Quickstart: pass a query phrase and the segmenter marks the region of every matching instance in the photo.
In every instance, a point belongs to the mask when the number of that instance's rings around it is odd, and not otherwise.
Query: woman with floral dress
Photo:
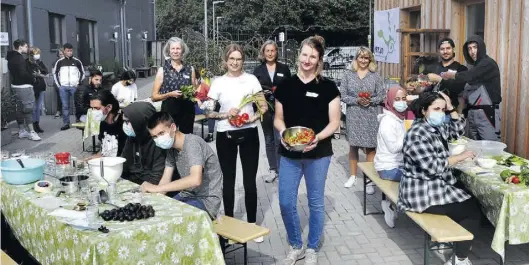
[[[361,47],[358,51],[352,64],[352,71],[347,71],[344,75],[340,89],[342,100],[347,106],[346,119],[348,141],[350,146],[349,159],[350,177],[344,185],[347,189],[354,185],[356,180],[357,164],[359,159],[358,150],[363,147],[368,162],[373,162],[375,156],[377,143],[378,121],[377,122],[378,106],[385,100],[385,92],[382,78],[376,73],[377,67],[373,54],[367,47]],[[369,194],[374,194],[374,189],[370,184],[365,191]]]

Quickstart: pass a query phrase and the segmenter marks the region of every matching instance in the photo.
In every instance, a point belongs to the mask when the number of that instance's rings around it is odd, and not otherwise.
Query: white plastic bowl
[[[463,139],[459,139],[459,140],[452,142],[451,141],[448,145],[449,151],[449,155],[452,156],[458,155],[466,151],[467,147],[467,141]]]
[[[473,152],[479,157],[488,157],[499,156],[503,155],[503,150],[507,147],[505,143],[494,141],[481,140],[478,140],[474,141],[470,141],[467,145],[467,149]]]
[[[494,167],[497,163],[498,162],[494,159],[484,158],[477,158],[477,163],[481,168],[490,169]]]
[[[100,174],[100,162],[103,158],[103,163],[104,177],[108,182],[112,183],[116,183],[120,178],[123,171],[123,165],[126,159],[121,157],[104,157],[102,158],[98,158],[89,160],[88,163],[90,171],[90,175],[101,180],[99,181],[104,181]]]

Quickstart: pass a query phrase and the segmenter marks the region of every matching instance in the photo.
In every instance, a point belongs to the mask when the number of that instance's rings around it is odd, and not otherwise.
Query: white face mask
[[[37,54],[33,56],[35,60],[40,60],[40,54]]]
[[[404,101],[394,101],[393,106],[393,108],[397,111],[402,113],[402,112],[406,111],[408,107],[406,102]]]
[[[92,115],[94,120],[97,121],[103,121],[107,118],[108,114],[105,115],[103,112],[102,108],[101,110],[93,110]]]

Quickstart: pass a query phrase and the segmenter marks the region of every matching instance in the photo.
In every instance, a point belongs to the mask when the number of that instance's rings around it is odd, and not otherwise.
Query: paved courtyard
[[[424,235],[422,230],[405,215],[400,215],[393,229],[387,227],[382,215],[362,216],[362,183],[360,178],[355,188],[347,189],[342,186],[348,175],[347,162],[348,145],[343,136],[338,140],[333,140],[334,153],[328,175],[325,200],[326,216],[323,245],[319,253],[321,265],[331,264],[390,265],[423,264],[423,249]],[[258,222],[271,229],[270,235],[266,237],[264,243],[258,244],[253,242],[249,243],[249,264],[258,265],[280,264],[288,249],[286,234],[279,210],[277,182],[270,184],[264,182],[263,177],[268,174],[268,165],[265,153],[263,136],[260,132],[261,145],[260,150],[260,162],[257,181],[259,201],[258,210]],[[17,139],[2,149],[11,150],[26,149],[27,152],[47,152],[68,151],[77,157],[88,157],[89,153],[83,153],[80,142],[81,131],[74,129],[59,131],[62,119],[55,119],[51,116],[45,116],[41,122],[41,126],[46,132],[42,135],[43,141],[33,142]],[[494,230],[492,226],[485,225],[477,235],[470,257],[474,265],[499,264],[499,256],[490,247]],[[529,244],[506,247],[506,265],[529,265]],[[298,201],[298,207],[305,240],[308,232],[308,217],[309,213],[304,182],[301,183]],[[242,177],[242,171],[239,161],[236,197],[236,218],[245,219]],[[150,96],[152,78],[148,79],[140,79],[138,83],[140,99]],[[243,264],[242,251],[228,254],[226,258],[226,264]],[[433,252],[430,264],[442,264],[452,251],[448,251],[444,254]],[[381,193],[377,191],[376,196],[370,196],[368,209],[380,209]],[[200,134],[198,123],[195,127],[195,133]],[[215,149],[215,143],[209,144]],[[298,264],[304,264],[301,260]]]

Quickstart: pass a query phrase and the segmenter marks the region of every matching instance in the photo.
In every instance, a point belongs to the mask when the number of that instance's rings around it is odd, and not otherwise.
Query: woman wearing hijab
[[[387,180],[396,181],[400,181],[402,174],[401,168],[403,163],[403,158],[402,149],[406,131],[404,121],[408,107],[406,101],[407,91],[399,86],[395,86],[388,90],[384,105],[383,113],[378,115],[379,128],[377,135],[377,145],[376,154],[374,158],[374,166],[381,178]],[[393,228],[396,215],[395,211],[389,200],[382,200],[382,208],[385,214],[385,220],[388,226]]]

